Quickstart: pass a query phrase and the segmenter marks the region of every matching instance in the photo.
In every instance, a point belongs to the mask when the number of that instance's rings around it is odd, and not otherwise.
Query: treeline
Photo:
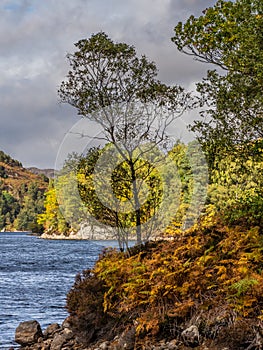
[[[262,221],[263,201],[262,197],[263,141],[258,140],[245,148],[251,153],[244,158],[239,146],[224,158],[220,156],[216,157],[212,167],[208,168],[198,152],[198,144],[194,142],[188,145],[178,142],[168,154],[173,167],[166,163],[162,170],[165,176],[161,179],[157,169],[149,171],[149,164],[141,162],[138,167],[140,178],[144,180],[151,194],[147,193],[146,200],[141,212],[142,223],[147,222],[159,208],[163,193],[162,185],[164,181],[169,191],[168,199],[169,204],[165,209],[165,214],[160,217],[164,228],[169,225],[167,232],[175,233],[186,229],[192,226],[200,216],[207,213],[219,216],[225,225],[241,225],[246,228],[256,226],[263,227]],[[100,224],[107,225],[116,229],[116,237],[123,243],[135,237],[132,229],[136,224],[136,218],[133,210],[126,214],[117,212],[119,203],[106,207],[98,196],[94,183],[100,181],[100,186],[106,178],[98,179],[95,175],[94,170],[98,160],[107,149],[91,148],[86,155],[81,155],[74,154],[69,156],[56,180],[52,180],[46,193],[44,203],[45,211],[38,216],[38,224],[44,226],[46,232],[60,234],[66,234],[73,230],[78,230],[81,223]],[[131,174],[123,161],[120,166],[116,168],[111,177],[114,196],[124,202],[131,197]],[[157,219],[154,224],[148,227],[145,226],[144,241],[154,237],[156,227],[158,235],[163,234],[160,230],[161,224]],[[111,199],[109,189],[104,186],[103,193],[109,204]],[[158,162],[159,172],[162,165]],[[193,163],[194,157],[199,159]],[[209,174],[205,172],[209,170]]]
[[[40,233],[43,231],[43,227],[37,223],[37,216],[45,209],[43,204],[44,200],[43,190],[39,190],[39,186],[36,182],[31,184],[21,186],[19,193],[19,198],[17,198],[4,189],[4,185],[0,190],[1,191],[0,198],[0,229],[12,230],[31,231],[36,233]]]

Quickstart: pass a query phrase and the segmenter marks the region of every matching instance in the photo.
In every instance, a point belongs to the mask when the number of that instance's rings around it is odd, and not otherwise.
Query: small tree
[[[142,222],[142,200],[140,194],[142,187],[140,183],[141,158],[151,154],[157,146],[165,147],[167,140],[166,130],[174,119],[181,115],[189,105],[190,98],[180,86],[167,86],[156,79],[157,71],[155,64],[147,60],[145,56],[138,58],[134,48],[124,43],[114,43],[105,33],[101,32],[75,44],[78,50],[73,54],[68,55],[71,68],[67,76],[67,80],[63,81],[59,90],[60,100],[76,107],[80,115],[98,123],[103,128],[103,138],[107,143],[111,144],[125,163],[129,170],[131,196],[130,197],[135,214],[137,244],[142,242],[141,226]]]
[[[86,156],[83,157],[79,165],[78,178],[78,185],[80,197],[87,206],[89,214],[100,223],[112,227],[121,248],[128,248],[128,243],[129,239],[134,239],[134,229],[137,228],[137,214],[134,200],[133,199],[132,173],[129,165],[122,157],[111,145],[107,145],[102,149],[94,148],[89,150]],[[135,163],[136,171],[137,192],[140,203],[140,225],[143,226],[143,241],[147,240],[158,224],[156,220],[152,220],[156,215],[161,204],[164,191],[162,183],[162,180],[169,181],[168,177],[161,177],[157,169],[154,169],[153,164],[144,159],[140,159]],[[112,164],[107,164],[110,157]],[[170,195],[174,192],[171,188]],[[175,178],[174,174],[169,177]],[[178,193],[179,186],[176,189]]]

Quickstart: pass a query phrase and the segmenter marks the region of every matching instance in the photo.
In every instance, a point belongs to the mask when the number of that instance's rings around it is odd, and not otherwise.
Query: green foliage
[[[245,74],[252,75],[251,72],[256,72],[255,77],[260,75],[262,78],[262,57],[261,53],[262,37],[263,6],[261,0],[238,0],[234,2],[230,1],[220,0],[212,7],[210,7],[203,11],[204,15],[197,18],[190,16],[186,23],[179,22],[175,28],[175,35],[172,39],[180,51],[192,55],[199,60],[217,65],[226,70],[239,72]]]
[[[115,216],[109,208],[103,205],[103,204],[97,196],[93,180],[93,175],[95,170],[95,166],[102,152],[99,148],[92,148],[87,152],[86,156],[82,158],[78,164],[78,176],[77,174],[78,182],[78,186],[80,197],[87,207],[87,209],[91,216],[102,223],[107,225],[114,226],[114,220]]]
[[[170,156],[175,164],[179,175],[181,186],[179,207],[174,210],[174,219],[169,228],[173,234],[175,229],[184,230],[192,226],[200,215],[202,211],[204,202],[206,196],[208,179],[207,166],[205,157],[201,151],[200,146],[195,140],[187,145],[178,142],[169,153]]]
[[[2,178],[6,178],[9,176],[7,174],[4,166],[0,165],[0,177]]]
[[[212,168],[215,154],[223,156],[237,150],[237,145],[240,145],[240,156],[254,155],[251,152],[251,142],[261,142],[263,134],[262,115],[262,99],[258,95],[259,90],[255,91],[248,87],[247,91],[241,76],[238,76],[233,73],[229,73],[225,76],[220,76],[217,72],[213,71],[208,73],[207,78],[197,85],[197,89],[201,97],[201,103],[205,105],[205,109],[201,112],[202,120],[194,122],[192,129],[197,133],[199,142],[203,145],[208,157],[209,162]]]
[[[230,286],[231,289],[236,291],[236,296],[239,297],[247,293],[248,292],[250,288],[259,283],[257,279],[249,278],[245,278],[235,283]]]
[[[47,179],[34,174],[23,168],[21,163],[13,159],[8,155],[1,151],[0,152],[0,202],[0,229],[13,230],[23,230],[37,232],[41,232],[44,227],[37,225],[37,215],[44,210],[43,209],[44,192],[47,186]]]
[[[50,233],[65,234],[69,231],[69,227],[67,223],[60,210],[59,205],[57,200],[56,191],[54,187],[54,182],[50,181],[49,187],[45,194],[44,208],[44,212],[39,214],[37,218],[37,222],[39,225],[43,225],[45,232]]]
[[[25,231],[31,231],[39,233],[42,232],[42,226],[37,224],[37,215],[43,211],[43,203],[44,199],[43,195],[43,191],[40,190],[37,183],[32,182],[29,186],[21,186],[20,191],[19,198],[16,198],[10,193],[3,189],[0,194],[0,229],[4,228],[12,230],[13,229]]]
[[[250,149],[253,154],[244,159],[240,154],[240,149],[237,149],[236,155],[233,151],[222,160],[220,156],[215,158],[215,165],[210,174],[211,182],[208,192],[208,200],[210,204],[213,204],[225,222],[232,225],[237,224],[243,225],[244,227],[263,226],[262,218],[263,204],[263,181],[262,183],[263,176],[262,172],[263,166],[263,157],[262,148],[258,148],[258,143],[254,144],[250,144]]]
[[[21,204],[21,209],[18,214],[14,223],[15,229],[25,231],[30,231],[40,233],[43,231],[43,226],[37,223],[37,218],[38,214],[42,213],[44,209],[44,198],[43,191],[41,191],[36,183],[31,183],[26,190],[23,197],[23,200]]]
[[[64,175],[59,175],[55,181],[55,187],[56,195],[59,206],[60,215],[62,215],[70,228],[75,231],[79,228],[80,223],[87,219],[88,221],[87,215],[87,211],[84,204],[81,200],[79,192],[78,187],[77,173],[75,171],[71,171]]]
[[[200,104],[206,108],[200,113],[204,118],[200,121],[196,121],[193,130],[199,133],[199,139],[205,146],[210,162],[213,162],[213,155],[222,149],[229,153],[234,144],[244,144],[263,137],[262,111],[263,59],[262,53],[263,23],[263,6],[261,0],[245,0],[229,1],[219,0],[214,6],[205,10],[203,15],[197,18],[191,15],[184,25],[180,22],[175,28],[175,35],[172,39],[182,52],[192,55],[198,60],[216,65],[226,70],[226,74],[222,75],[215,71],[209,71],[206,79],[197,85],[197,89],[200,94]]]
[[[132,166],[128,161],[123,161],[121,156],[118,154],[116,163],[120,164],[111,172],[108,165],[104,163],[98,165],[97,160],[102,157],[104,152],[112,152],[109,144],[103,150],[97,149],[91,149],[86,156],[80,162],[78,174],[79,189],[81,198],[85,203],[90,214],[100,222],[113,227],[118,231],[118,239],[122,242],[128,245],[128,239],[134,237],[136,233],[135,229],[138,222],[137,219],[136,205],[138,205],[141,225],[146,223],[153,217],[159,206],[162,199],[162,188],[160,176],[157,171],[147,160],[134,157]],[[134,198],[134,187],[135,177],[137,186],[138,204]],[[106,162],[111,159],[117,156],[113,154],[109,153],[106,158]],[[143,239],[147,241],[147,230],[145,227]],[[109,187],[104,184],[108,180]],[[94,168],[96,164],[96,172]]]
[[[207,171],[205,161],[200,155],[198,144],[191,142],[188,146],[178,143],[165,157],[158,149],[152,150],[151,157],[144,158],[134,152],[131,165],[128,160],[124,161],[121,155],[115,151],[111,144],[106,145],[103,149],[97,148],[90,149],[86,155],[70,155],[55,183],[55,188],[48,192],[45,204],[46,212],[39,217],[40,222],[45,225],[47,231],[54,232],[60,232],[53,220],[60,221],[59,216],[63,215],[66,222],[70,224],[71,228],[77,230],[80,223],[88,221],[92,225],[107,225],[114,229],[121,248],[128,248],[130,239],[136,238],[137,218],[138,211],[140,216],[140,225],[143,225],[142,241],[147,241],[150,237],[161,234],[161,230],[169,224],[173,218],[173,228],[176,224],[180,230],[191,226],[200,214],[205,196],[207,183]],[[136,213],[136,202],[134,198],[134,178],[136,180],[139,208]],[[118,164],[112,171],[112,162]]]
[[[93,35],[88,39],[79,40],[75,45],[78,50],[73,54],[69,54],[68,58],[71,68],[68,74],[66,81],[62,82],[59,91],[59,95],[63,101],[72,105],[78,109],[79,114],[86,116],[93,112],[105,107],[133,101],[149,102],[155,99],[160,103],[169,103],[179,107],[180,103],[183,103],[186,96],[182,95],[180,100],[179,94],[183,91],[180,87],[169,87],[157,80],[157,69],[155,64],[147,60],[146,56],[137,57],[134,47],[123,43],[114,43],[103,31]]]
[[[175,224],[181,229],[185,229],[193,224],[199,215],[205,198],[207,186],[207,171],[205,161],[200,155],[198,144],[191,142],[188,146],[178,143],[165,158],[160,156],[160,152],[155,152],[150,159],[137,158],[131,169],[127,161],[122,161],[122,157],[118,153],[116,162],[117,166],[111,173],[111,162],[109,165],[97,161],[104,157],[104,153],[107,152],[106,163],[110,158],[115,164],[114,157],[116,157],[109,144],[103,149],[91,149],[85,157],[80,162],[78,174],[78,182],[80,195],[87,207],[88,212],[101,223],[114,227],[118,232],[118,239],[127,246],[128,239],[135,236],[135,229],[137,224],[136,205],[133,195],[133,189],[134,179],[131,174],[133,169],[138,186],[138,194],[140,221],[143,226],[143,233],[142,237],[144,241],[155,235],[160,235],[163,228],[170,224],[173,217],[173,228]]]
[[[4,190],[1,190],[0,195],[0,229],[7,227],[12,227],[12,225],[14,221],[20,210],[20,206],[19,203],[11,194]]]

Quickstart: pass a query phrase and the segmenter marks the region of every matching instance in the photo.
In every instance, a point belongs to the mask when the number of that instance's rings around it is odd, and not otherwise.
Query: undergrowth
[[[258,226],[247,230],[242,227],[226,227],[217,220],[198,224],[184,234],[177,234],[172,240],[149,243],[145,246],[132,249],[130,254],[109,250],[103,253],[93,269],[79,275],[67,298],[67,305],[72,325],[83,341],[89,343],[96,340],[103,335],[104,339],[111,339],[127,326],[135,326],[137,340],[153,338],[180,338],[181,331],[191,324],[197,325],[202,337],[208,339],[229,338],[229,342],[234,342],[231,349],[246,349],[246,344],[259,327],[262,331],[263,309],[263,240]]]

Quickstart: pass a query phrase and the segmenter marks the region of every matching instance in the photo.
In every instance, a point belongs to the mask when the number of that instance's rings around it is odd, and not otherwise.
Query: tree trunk
[[[140,245],[142,244],[141,229],[141,212],[140,205],[139,196],[136,179],[136,175],[133,162],[132,159],[129,163],[130,165],[131,173],[132,185],[132,189],[134,200],[135,208],[136,228],[136,236],[137,244]]]

